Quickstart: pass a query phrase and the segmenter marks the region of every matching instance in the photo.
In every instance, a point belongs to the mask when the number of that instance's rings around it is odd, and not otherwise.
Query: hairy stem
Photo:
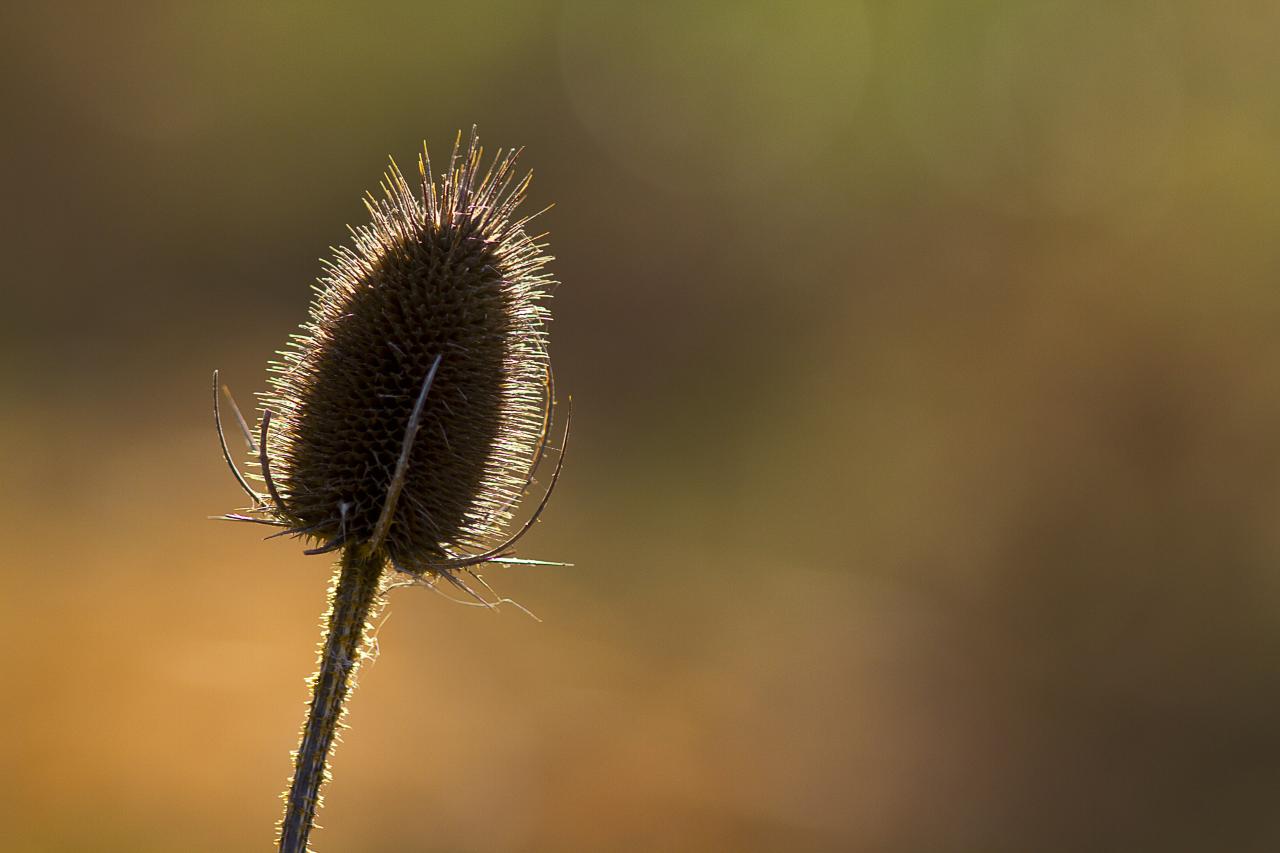
[[[375,610],[384,559],[380,555],[363,556],[357,548],[348,548],[344,552],[331,589],[327,631],[320,654],[319,668],[312,680],[312,698],[296,757],[295,772],[287,795],[285,813],[281,826],[280,853],[305,853],[319,800],[319,789],[328,776],[327,763],[352,681],[359,664],[366,635],[366,624]]]

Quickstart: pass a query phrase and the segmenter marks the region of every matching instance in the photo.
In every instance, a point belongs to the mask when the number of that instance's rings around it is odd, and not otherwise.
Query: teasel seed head
[[[309,319],[271,367],[271,389],[262,399],[272,425],[262,454],[264,473],[279,498],[269,511],[292,529],[332,544],[380,550],[397,565],[412,568],[447,561],[484,546],[510,521],[510,511],[528,484],[528,472],[545,437],[551,394],[543,301],[555,282],[543,269],[551,259],[544,244],[526,230],[531,217],[518,214],[532,176],[515,174],[519,151],[499,152],[485,169],[475,130],[464,153],[456,141],[448,168],[437,182],[424,145],[415,188],[392,162],[381,186],[383,197],[366,196],[370,224],[352,229],[353,247],[337,249],[317,287]]]

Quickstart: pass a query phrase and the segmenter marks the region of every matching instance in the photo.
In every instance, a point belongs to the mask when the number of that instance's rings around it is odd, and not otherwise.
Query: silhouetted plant
[[[555,564],[512,557],[514,546],[541,516],[560,473],[564,445],[543,497],[527,521],[498,545],[491,545],[512,519],[512,509],[529,488],[547,447],[555,395],[547,349],[544,300],[552,287],[545,244],[525,230],[533,216],[517,216],[532,175],[516,178],[517,151],[499,152],[484,171],[475,130],[461,155],[458,135],[447,171],[437,181],[425,148],[419,159],[420,186],[412,189],[393,161],[382,185],[383,197],[366,196],[371,224],[353,230],[354,247],[337,249],[316,291],[309,320],[272,365],[256,440],[236,410],[265,490],[256,490],[236,467],[221,430],[218,373],[214,374],[214,412],[224,457],[253,506],[219,518],[281,527],[277,534],[313,539],[307,554],[342,553],[331,587],[327,625],[280,831],[281,852],[306,851],[335,735],[369,635],[369,624],[394,576],[431,586],[443,579],[487,607],[495,606],[459,576],[468,575],[489,589],[474,569],[487,563]]]

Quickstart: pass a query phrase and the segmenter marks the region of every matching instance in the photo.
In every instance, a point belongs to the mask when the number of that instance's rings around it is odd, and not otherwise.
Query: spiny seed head
[[[406,430],[428,373],[441,358],[423,405],[399,497],[380,547],[401,566],[415,567],[482,546],[510,520],[510,510],[526,488],[528,468],[543,436],[549,398],[544,299],[554,281],[542,271],[550,259],[538,238],[525,232],[530,217],[517,217],[532,175],[516,178],[517,151],[497,154],[486,171],[475,132],[461,157],[457,141],[446,173],[436,181],[425,148],[419,159],[420,182],[412,189],[393,161],[384,178],[381,198],[365,197],[371,223],[352,230],[354,248],[338,248],[318,285],[308,321],[271,366],[271,386],[263,405],[274,414],[267,453],[281,501],[274,511],[294,528],[330,542],[342,537],[349,547],[372,541],[405,443]]]

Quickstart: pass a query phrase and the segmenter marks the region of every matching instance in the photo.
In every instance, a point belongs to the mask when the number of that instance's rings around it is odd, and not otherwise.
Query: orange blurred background
[[[523,144],[560,279],[551,340],[559,387],[575,397],[575,433],[560,490],[522,554],[575,562],[574,569],[491,569],[486,579],[545,620],[456,606],[423,590],[393,591],[375,664],[363,672],[313,845],[321,851],[884,851],[1275,850],[1280,829],[1280,75],[1277,3],[843,2],[805,4],[559,3],[33,5],[0,13],[4,175],[0,406],[7,546],[0,562],[0,601],[10,674],[0,707],[0,849],[7,851],[269,850],[312,668],[330,563],[257,531],[205,520],[242,502],[217,453],[207,397],[214,366],[248,405],[273,352],[304,317],[319,258],[365,218],[359,196],[376,185],[389,153],[408,166],[424,137],[439,151],[475,122],[488,149]]]

